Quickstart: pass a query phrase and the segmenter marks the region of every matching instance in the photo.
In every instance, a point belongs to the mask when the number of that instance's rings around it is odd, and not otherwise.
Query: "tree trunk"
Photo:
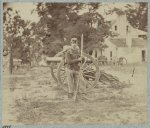
[[[13,55],[12,50],[13,52],[12,48],[12,44],[11,42],[10,49],[10,58],[9,69],[9,73],[12,74],[13,70]]]
[[[29,46],[29,59],[30,69],[32,65],[31,64],[31,50]]]

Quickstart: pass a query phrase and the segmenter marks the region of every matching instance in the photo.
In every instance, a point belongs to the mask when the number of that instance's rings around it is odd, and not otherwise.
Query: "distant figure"
[[[85,93],[86,89],[85,81],[84,80],[83,75],[82,77],[79,73],[80,69],[79,63],[83,60],[82,59],[80,56],[80,50],[78,44],[77,38],[72,38],[70,44],[71,42],[71,46],[70,49],[67,50],[65,54],[65,61],[67,69],[66,70],[67,74],[68,90],[68,98],[74,98],[74,94],[75,94],[77,87],[77,84],[79,84],[79,90],[77,90],[78,91],[81,93]]]

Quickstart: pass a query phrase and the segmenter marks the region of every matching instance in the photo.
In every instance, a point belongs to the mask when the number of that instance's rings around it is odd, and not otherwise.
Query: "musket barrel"
[[[83,33],[81,36],[81,57],[83,57]]]

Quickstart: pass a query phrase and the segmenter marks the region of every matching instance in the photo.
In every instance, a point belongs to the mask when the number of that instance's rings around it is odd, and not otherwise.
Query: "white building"
[[[126,58],[128,63],[134,63],[147,61],[147,41],[146,36],[147,38],[147,32],[142,31],[134,28],[131,26],[127,20],[126,15],[120,15],[122,16],[117,16],[117,18],[115,20],[111,21],[111,29],[114,34],[118,36],[111,38],[107,38],[104,43],[107,44],[108,48],[107,48],[103,51],[103,55],[106,56],[108,61],[115,60],[119,58],[120,57],[124,57]],[[101,56],[100,50],[96,49],[95,49],[93,53],[93,56]]]

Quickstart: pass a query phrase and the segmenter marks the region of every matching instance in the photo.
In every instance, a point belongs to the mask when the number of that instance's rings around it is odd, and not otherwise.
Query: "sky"
[[[23,18],[21,19],[33,21],[34,22],[38,22],[39,20],[39,19],[38,15],[35,11],[32,15],[31,12],[33,9],[36,9],[36,4],[34,3],[24,3],[20,2],[22,3],[10,3],[6,6],[8,7],[12,7],[14,11],[15,10],[20,11],[20,16]]]
[[[22,19],[27,20],[29,20],[33,22],[38,22],[40,18],[39,18],[37,13],[35,11],[32,15],[31,12],[34,9],[36,9],[36,3],[24,3],[20,2],[22,3],[10,3],[6,6],[9,7],[13,8],[13,10],[16,10],[20,11],[20,17],[21,15]],[[116,18],[116,17],[115,13],[114,15],[109,15],[109,16],[105,14],[105,10],[106,11],[115,7],[119,8],[123,10],[124,10],[124,6],[128,3],[102,3],[102,7],[101,5],[100,9],[98,9],[98,12],[103,15],[103,17],[107,20],[112,20]],[[86,8],[84,9],[80,12],[81,14],[87,11],[88,9]],[[135,5],[135,3],[131,3],[129,4]]]

